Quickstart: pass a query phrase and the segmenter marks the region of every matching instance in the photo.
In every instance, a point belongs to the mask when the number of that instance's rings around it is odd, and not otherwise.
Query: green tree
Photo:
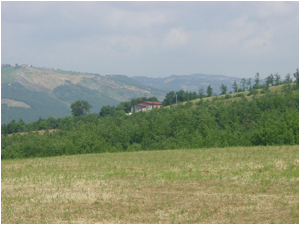
[[[242,85],[242,90],[245,91],[247,84],[247,80],[244,78],[242,78],[240,82]]]
[[[193,92],[192,95],[192,100],[199,98],[198,97],[197,93],[195,92]]]
[[[75,116],[82,116],[87,114],[88,112],[89,114],[89,109],[92,107],[90,103],[87,102],[89,101],[77,100],[75,103],[71,104],[70,109],[71,107],[72,115]]]
[[[285,78],[285,83],[292,83],[292,78],[290,74],[291,73],[288,73]]]
[[[58,127],[58,124],[56,119],[52,117],[48,117],[48,118],[45,123],[46,128],[49,129],[54,129]]]
[[[271,85],[272,87],[274,82],[274,77],[272,73],[271,75],[270,75],[265,79],[266,81],[266,86],[270,87],[269,86]]]
[[[206,94],[207,92],[207,97],[211,97],[213,93],[213,88],[211,86],[210,84],[207,88]]]
[[[293,74],[295,78],[296,87],[299,88],[299,69],[297,68],[295,73]]]
[[[199,91],[199,96],[201,100],[203,97],[205,97],[205,93],[204,95],[205,92],[203,87],[201,87]]]
[[[249,91],[251,87],[251,79],[250,77],[247,81],[248,89]]]
[[[104,106],[102,107],[100,113],[99,111],[99,115],[100,117],[111,116],[115,116],[116,114],[116,108],[113,106],[106,105],[108,106]]]
[[[153,101],[158,102],[158,101],[157,97],[149,97],[147,101]]]
[[[167,93],[165,99],[163,101],[163,105],[166,106],[170,105],[174,103],[175,103],[176,99],[176,95],[174,91],[171,91]]]
[[[25,122],[21,119],[20,118],[17,124],[18,133],[19,132],[21,132],[25,130],[25,126],[26,126]]]
[[[222,95],[227,93],[227,86],[223,84],[222,84],[220,88],[221,89],[221,93]]]
[[[185,101],[184,97],[185,93],[184,90],[180,90],[176,92],[177,96],[177,101],[179,102],[181,102]]]
[[[238,86],[236,81],[234,81],[232,88],[233,88],[235,93],[239,92],[238,91]]]
[[[280,85],[281,83],[280,79],[281,79],[280,75],[277,73],[274,74],[275,78],[275,85]]]
[[[129,113],[131,110],[131,105],[130,101],[126,102],[121,102],[116,108],[116,110],[122,110],[127,113]]]
[[[255,76],[255,80],[254,81],[255,83],[253,87],[254,89],[258,89],[260,85],[260,76],[258,72],[257,72]]]

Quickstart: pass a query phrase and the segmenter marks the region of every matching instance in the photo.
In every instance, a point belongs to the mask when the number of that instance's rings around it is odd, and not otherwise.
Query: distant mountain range
[[[218,75],[196,74],[191,75],[173,75],[168,77],[160,78],[152,78],[141,76],[136,76],[132,78],[140,82],[141,84],[166,91],[177,91],[181,90],[194,92],[195,90],[198,94],[199,88],[204,88],[205,91],[210,84],[214,92],[218,94],[220,93],[220,86],[223,84],[227,86],[228,92],[233,91],[232,86],[235,80],[239,85],[240,78],[224,76],[225,75]]]
[[[71,115],[70,105],[77,100],[84,100],[89,102],[92,106],[91,112],[98,113],[102,107],[106,105],[115,106],[124,101],[128,101],[133,98],[142,97],[150,97],[155,96],[162,102],[167,92],[181,90],[198,92],[202,86],[205,90],[209,84],[213,87],[214,92],[219,93],[221,84],[227,85],[229,92],[235,79],[238,83],[240,78],[229,77],[218,75],[195,74],[191,75],[174,75],[164,78],[134,77],[130,77],[123,75],[105,75],[75,72],[42,68],[38,68],[25,66],[21,68],[10,67],[6,65],[1,67],[1,123],[7,123],[14,119],[17,121],[21,119],[26,123],[38,120],[40,117],[45,119],[51,116],[55,118],[69,116]]]

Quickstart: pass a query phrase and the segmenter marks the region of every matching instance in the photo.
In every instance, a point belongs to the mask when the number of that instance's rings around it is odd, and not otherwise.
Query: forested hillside
[[[1,69],[1,119],[2,123],[8,123],[14,120],[17,121],[21,120],[27,123],[34,122],[40,118],[45,119],[49,117],[60,118],[71,115],[70,105],[77,100],[89,101],[92,105],[91,112],[98,113],[104,105],[116,106],[123,101],[130,101],[132,98],[156,96],[162,100],[166,92],[153,88],[147,87],[135,80],[123,75],[105,75],[70,71],[64,71],[60,69],[50,68],[38,68],[31,66],[12,66],[9,64],[2,64]]]
[[[1,119],[2,123],[8,123],[15,119],[17,121],[22,120],[26,122],[32,122],[37,120],[41,115],[43,118],[47,118],[51,116],[56,118],[59,117],[64,117],[70,115],[70,110],[68,106],[64,102],[58,101],[50,95],[46,93],[42,92],[34,91],[26,88],[19,83],[15,82],[10,84],[6,83],[1,85],[1,99],[7,99],[17,101],[25,103],[29,106],[28,108],[22,107],[10,107],[6,104],[1,104]]]
[[[30,124],[18,123],[12,123],[2,126],[1,159],[14,158],[37,157],[91,153],[167,149],[176,149],[239,146],[274,145],[292,145],[299,144],[299,90],[298,86],[286,85],[281,92],[274,92],[266,91],[261,95],[252,95],[250,100],[241,93],[238,101],[214,96],[211,101],[198,100],[195,104],[191,101],[184,104],[173,105],[160,109],[156,109],[146,112],[133,113],[131,116],[127,116],[124,111],[120,110],[115,114],[103,116],[94,113],[83,116],[70,116],[59,119],[50,118],[42,119]],[[42,135],[37,132],[30,132],[26,134],[17,133],[8,135],[10,129],[17,131],[46,129],[56,129],[56,132],[47,132]]]

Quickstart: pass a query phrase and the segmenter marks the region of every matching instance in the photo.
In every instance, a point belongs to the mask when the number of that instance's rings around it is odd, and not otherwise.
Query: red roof
[[[159,102],[149,101],[145,101],[137,104],[138,105],[144,106],[151,105],[161,105],[163,104]]]

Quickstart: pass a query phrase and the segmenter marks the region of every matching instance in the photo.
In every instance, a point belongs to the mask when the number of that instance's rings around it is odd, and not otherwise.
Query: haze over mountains
[[[220,88],[221,84],[228,86],[228,92],[231,91],[234,80],[239,82],[240,78],[229,77],[221,75],[208,75],[204,74],[182,75],[174,75],[163,78],[152,78],[140,76],[136,77],[129,77],[125,75],[102,75],[95,73],[85,73],[44,68],[37,68],[26,65],[22,67],[14,67],[7,65],[2,65],[1,70],[1,90],[2,96],[1,103],[1,123],[7,123],[13,120],[17,121],[21,119],[26,123],[36,121],[39,117],[44,118],[52,117],[57,118],[71,115],[70,105],[77,100],[86,100],[93,106],[90,113],[98,113],[102,107],[106,105],[115,106],[124,101],[130,101],[132,98],[156,96],[162,102],[167,92],[181,90],[194,92],[198,92],[201,87],[206,89],[208,85],[212,86],[215,93],[220,93]]]
[[[134,79],[145,85],[167,91],[176,91],[181,90],[194,92],[194,91],[198,92],[201,87],[206,90],[207,86],[211,85],[215,93],[220,94],[220,87],[222,83],[228,87],[228,91],[232,91],[232,85],[235,81],[239,82],[241,80],[240,78],[224,76],[225,75],[214,75],[202,74],[198,74],[186,75],[172,75],[167,77],[161,78],[151,78],[143,76],[139,76],[131,77]]]

